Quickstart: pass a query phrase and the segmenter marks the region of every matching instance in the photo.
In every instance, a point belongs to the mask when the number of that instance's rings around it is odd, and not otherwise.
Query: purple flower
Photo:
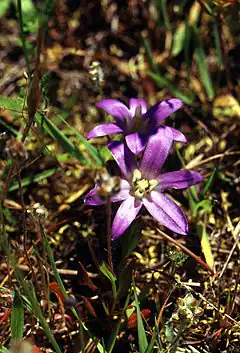
[[[131,98],[129,101],[129,108],[120,101],[112,99],[103,99],[95,105],[103,109],[115,119],[115,123],[106,123],[98,125],[89,132],[88,139],[106,135],[122,133],[125,137],[126,143],[129,149],[135,154],[142,152],[147,142],[150,135],[154,134],[159,127],[159,123],[177,110],[182,107],[183,103],[180,99],[171,99],[165,100],[155,105],[148,110],[146,101],[142,99]],[[176,129],[172,128],[173,138],[176,141],[186,143],[187,141],[184,135]]]
[[[112,239],[114,240],[123,234],[136,217],[143,205],[155,219],[171,230],[180,234],[187,234],[188,230],[188,223],[186,218],[182,211],[169,197],[164,194],[165,190],[170,188],[179,189],[183,189],[200,182],[203,180],[203,176],[199,173],[195,171],[183,170],[160,174],[162,167],[168,155],[173,143],[174,136],[171,128],[163,126],[158,129],[156,133],[150,136],[142,157],[139,162],[135,155],[130,151],[126,145],[120,142],[111,142],[108,146],[112,153],[122,172],[123,177],[120,181],[120,191],[110,198],[112,202],[122,202],[116,213],[112,226]],[[97,191],[100,185],[96,185],[88,194],[85,201],[87,205],[91,205],[95,206],[104,204],[104,201],[99,197]]]

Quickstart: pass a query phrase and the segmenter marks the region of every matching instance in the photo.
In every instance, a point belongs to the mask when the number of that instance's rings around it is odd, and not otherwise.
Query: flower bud
[[[98,61],[94,61],[90,64],[89,69],[89,76],[92,81],[97,84],[98,87],[102,87],[104,83],[104,72],[100,62]]]
[[[102,199],[106,199],[106,198],[115,194],[120,191],[120,177],[116,176],[113,176],[109,175],[107,171],[103,170],[101,171],[100,171],[96,178],[96,183],[100,186],[98,190],[97,191],[97,195]]]

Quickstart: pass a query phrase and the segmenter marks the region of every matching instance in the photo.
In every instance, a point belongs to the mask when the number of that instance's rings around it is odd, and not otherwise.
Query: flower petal
[[[172,146],[173,140],[173,136],[171,128],[166,126],[162,126],[157,129],[156,133],[150,136],[140,163],[140,170],[143,174],[145,178],[150,179],[156,178],[159,175],[163,165],[169,153]]]
[[[125,104],[117,100],[111,99],[103,99],[96,104],[96,106],[103,109],[117,120],[124,122],[125,118],[127,117],[131,118],[132,116],[131,112],[130,111]]]
[[[139,106],[141,106],[141,113],[144,114],[147,112],[147,104],[145,100],[144,99],[140,99],[132,98],[129,100],[130,113],[131,111],[132,116],[136,115],[135,114],[136,108]]]
[[[180,132],[180,131],[176,129],[171,127],[172,133],[173,133],[173,137],[174,141],[183,143],[187,143],[188,142],[187,139],[184,134]]]
[[[124,232],[130,225],[136,217],[140,210],[142,206],[142,202],[139,200],[135,200],[135,198],[131,196],[129,196],[121,205],[117,211],[117,212],[113,221],[112,228],[112,240],[114,240],[121,236]]]
[[[156,123],[159,122],[160,122],[172,114],[183,106],[183,102],[181,100],[173,98],[174,99],[171,99],[165,100],[155,105],[148,110],[146,114],[149,118],[154,120]]]
[[[127,180],[123,179],[121,179],[120,182],[120,191],[111,197],[111,202],[117,202],[122,201],[129,197],[130,189],[130,185]]]
[[[120,127],[113,123],[106,123],[98,125],[90,131],[88,135],[88,139],[98,137],[107,135],[111,134],[115,134],[122,133],[123,131]]]
[[[113,141],[108,144],[108,147],[117,163],[121,170],[124,176],[129,180],[131,179],[132,173],[135,168],[136,170],[136,159],[134,155],[129,149],[126,144],[118,141]]]
[[[85,204],[89,206],[96,206],[105,204],[105,200],[99,197],[97,193],[97,192],[100,188],[100,187],[97,183],[94,188],[86,195],[85,200]],[[111,202],[117,202],[125,200],[129,195],[130,190],[130,186],[128,182],[126,180],[122,179],[120,181],[120,191],[112,196],[111,197]]]
[[[125,136],[126,143],[129,149],[136,155],[137,155],[142,152],[146,144],[148,137],[147,135],[140,134],[136,132],[137,133],[132,133],[128,135]]]
[[[166,227],[177,233],[181,234],[186,235],[188,231],[188,223],[186,217],[182,211],[170,198],[163,194],[156,191],[151,191],[151,197],[143,199],[143,203],[146,208],[153,217],[162,224]]]
[[[95,187],[86,195],[85,200],[85,204],[89,206],[94,206],[103,205],[105,203],[96,193],[99,188],[99,185],[95,185]]]
[[[186,188],[190,186],[198,183],[202,181],[204,178],[199,172],[188,170],[182,170],[178,171],[161,174],[157,179],[159,183],[156,188],[158,191],[162,191],[169,188],[180,189]]]

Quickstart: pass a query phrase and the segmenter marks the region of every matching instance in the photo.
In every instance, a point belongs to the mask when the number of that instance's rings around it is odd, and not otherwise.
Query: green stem
[[[178,346],[178,342],[180,338],[181,337],[183,332],[185,331],[186,327],[187,326],[185,321],[183,319],[180,323],[180,326],[177,334],[171,343],[170,347],[168,352],[172,352],[170,353],[176,352]]]
[[[28,76],[29,78],[31,73],[30,70],[30,65],[27,51],[26,44],[25,36],[23,26],[23,22],[22,5],[21,0],[17,0],[17,6],[19,18],[20,31],[20,35],[22,43],[24,55],[26,66]]]
[[[114,273],[113,270],[112,253],[111,252],[111,237],[112,233],[111,228],[111,205],[110,196],[109,198],[108,196],[106,205],[107,213],[107,239],[108,257],[108,264],[110,269],[112,273]]]

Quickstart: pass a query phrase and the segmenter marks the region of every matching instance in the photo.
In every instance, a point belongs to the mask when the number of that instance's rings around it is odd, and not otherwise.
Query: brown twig
[[[197,167],[203,164],[205,164],[212,161],[216,159],[223,158],[226,156],[237,155],[239,155],[240,153],[240,151],[227,151],[223,153],[222,153],[212,156],[200,161],[195,164],[194,163],[194,167]],[[186,165],[185,168],[188,169],[188,165]],[[191,168],[193,167],[191,164]]]
[[[168,235],[159,229],[157,229],[158,233],[168,241],[173,244],[180,248],[180,249],[191,257],[195,259],[200,265],[213,275],[215,274],[214,271],[210,268],[208,264],[203,261],[200,257],[195,254],[190,250],[176,240],[172,238]],[[155,236],[158,238],[161,238],[157,236]]]

